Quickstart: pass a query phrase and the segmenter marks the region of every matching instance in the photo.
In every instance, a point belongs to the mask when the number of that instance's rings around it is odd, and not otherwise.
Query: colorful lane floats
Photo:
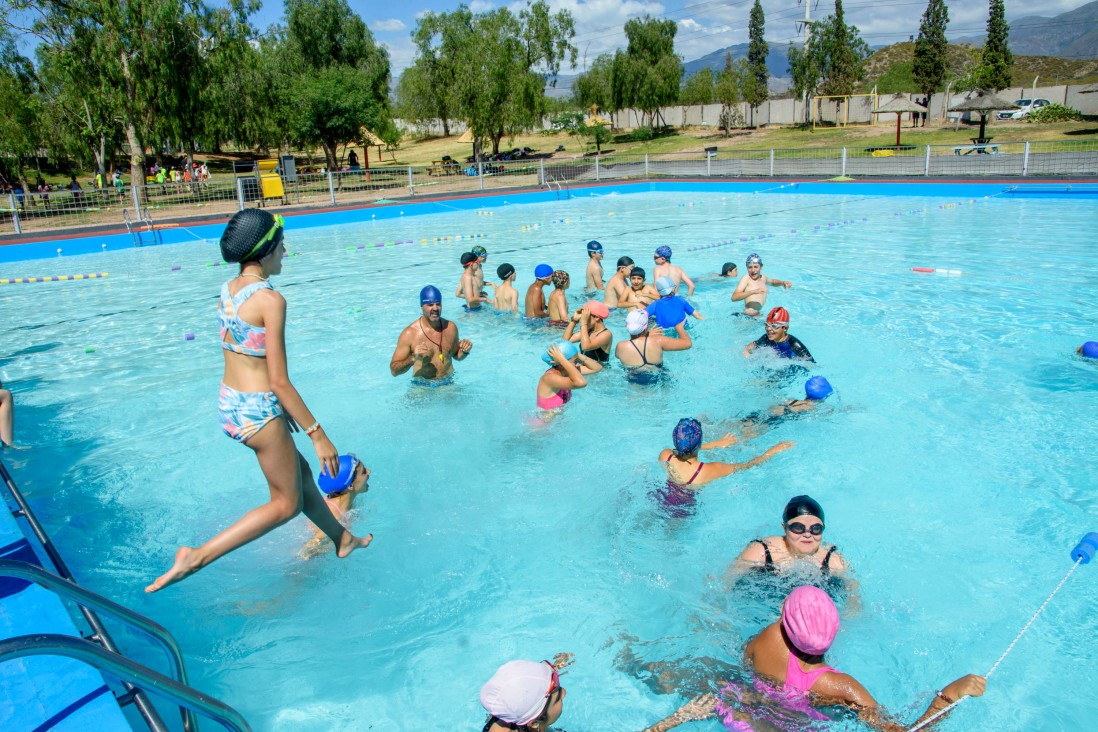
[[[93,279],[101,279],[109,277],[107,272],[98,273],[67,275],[36,277],[27,277],[0,279],[0,285],[11,284],[32,283],[58,281],[69,281]]]
[[[411,244],[432,244],[479,239],[486,239],[490,235],[486,233],[474,233],[470,234],[444,236],[440,236],[428,238],[401,240],[389,242],[378,242],[373,244],[352,246],[346,247],[346,251],[353,251],[373,249]]]

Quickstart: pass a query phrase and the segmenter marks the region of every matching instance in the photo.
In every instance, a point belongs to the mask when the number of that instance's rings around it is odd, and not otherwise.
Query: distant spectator
[[[351,149],[348,155],[348,164],[351,171],[356,171],[360,170],[360,166],[359,159],[354,149]]]

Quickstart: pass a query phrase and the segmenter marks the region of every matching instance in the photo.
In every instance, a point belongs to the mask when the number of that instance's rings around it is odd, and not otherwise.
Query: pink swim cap
[[[589,300],[585,306],[589,309],[590,313],[600,318],[604,319],[608,318],[610,314],[609,309],[605,304],[596,300]]]
[[[801,586],[794,589],[787,597],[782,607],[781,622],[787,636],[794,646],[803,653],[815,656],[823,655],[831,646],[840,627],[839,613],[834,603],[828,594],[819,588],[811,586]]]

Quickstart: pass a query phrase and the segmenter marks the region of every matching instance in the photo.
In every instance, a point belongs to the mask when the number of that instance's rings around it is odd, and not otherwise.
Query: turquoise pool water
[[[275,284],[289,301],[291,370],[296,384],[341,451],[356,451],[375,473],[354,523],[377,537],[369,550],[346,561],[295,558],[310,530],[301,518],[155,597],[141,588],[167,566],[176,545],[200,543],[262,500],[267,493],[252,453],[220,434],[215,406],[222,362],[213,315],[220,283],[229,277],[212,242],[63,258],[64,273],[108,271],[107,281],[7,286],[0,292],[1,378],[18,398],[18,440],[32,449],[3,455],[75,572],[87,585],[164,623],[184,647],[192,683],[241,710],[257,730],[480,728],[479,686],[506,660],[575,653],[561,729],[637,730],[673,711],[685,698],[656,692],[626,658],[676,662],[695,688],[712,668],[739,663],[741,644],[773,617],[772,599],[714,581],[752,537],[774,533],[786,499],[809,492],[828,510],[826,539],[841,546],[861,586],[861,613],[849,614],[829,659],[910,722],[936,689],[965,672],[985,672],[1069,567],[1068,550],[1098,522],[1094,485],[1098,367],[1074,357],[1075,346],[1098,337],[1094,203],[1075,201],[804,195],[770,193],[637,193],[287,232],[292,256]],[[523,290],[542,260],[570,271],[577,306],[591,237],[605,244],[607,266],[626,253],[650,271],[654,246],[670,243],[677,262],[699,281],[695,349],[666,359],[674,378],[655,390],[629,385],[617,368],[598,374],[547,429],[528,425],[549,333],[489,313],[463,314],[454,298],[460,253],[476,243],[489,250],[488,271],[509,260]],[[656,457],[682,415],[729,421],[798,394],[798,384],[775,384],[767,364],[742,359],[741,346],[761,333],[758,323],[732,317],[731,285],[710,275],[756,250],[770,276],[794,280],[793,290],[771,292],[838,392],[831,409],[708,457],[742,461],[782,438],[797,441],[795,450],[702,490],[696,515],[679,521],[665,519],[647,495],[664,478]],[[1082,567],[992,678],[987,695],[960,708],[943,728],[1081,729],[1094,714],[1088,674],[1098,653],[1098,575]],[[418,316],[417,290],[431,282],[444,291],[444,311],[476,345],[450,388],[425,392],[386,368],[399,330]],[[0,264],[0,277],[51,274],[36,263]],[[911,267],[955,269],[960,276],[919,275]],[[130,642],[149,664],[160,659]]]

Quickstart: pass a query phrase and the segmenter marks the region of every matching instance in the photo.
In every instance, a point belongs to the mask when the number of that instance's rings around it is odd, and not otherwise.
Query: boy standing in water
[[[514,267],[508,263],[503,263],[497,269],[497,274],[502,283],[495,288],[494,306],[497,312],[518,313],[517,301],[518,297],[517,291],[513,285],[516,274]]]
[[[597,241],[592,240],[587,245],[587,249],[589,256],[589,260],[586,271],[586,290],[590,291],[595,290],[601,290],[604,288],[603,279],[603,268],[601,264],[604,255],[602,245]]]
[[[687,296],[692,295],[695,287],[693,282],[680,267],[671,263],[672,251],[669,246],[663,245],[656,249],[654,255],[655,268],[653,277],[657,280],[662,277],[669,277],[675,285],[676,294],[680,284],[685,282],[688,288]]]
[[[565,291],[570,283],[570,276],[565,270],[556,270],[552,275],[552,280],[555,289],[550,296],[548,308],[548,325],[562,328],[567,327],[570,319],[570,310]]]
[[[548,284],[553,274],[552,266],[543,263],[538,265],[535,270],[535,280],[528,289],[525,296],[525,317],[530,318],[544,318],[548,316],[543,288]]]
[[[466,300],[465,310],[470,311],[479,310],[481,302],[493,302],[490,298],[483,296],[480,285],[477,280],[477,276],[480,265],[477,257],[474,253],[468,252],[461,255],[461,263],[463,267],[463,272],[455,295]]]
[[[768,284],[789,289],[793,282],[769,278],[761,273],[763,263],[759,255],[752,253],[746,259],[747,274],[742,277],[731,297],[733,302],[744,301],[744,314],[750,316],[758,316],[766,302],[768,291]]]
[[[632,267],[629,277],[629,287],[625,289],[618,302],[618,308],[643,308],[660,298],[658,291],[651,285],[645,283],[646,274],[645,270],[639,267]]]
[[[628,277],[634,265],[633,260],[626,256],[622,256],[617,261],[617,268],[615,273],[606,285],[604,293],[604,303],[609,308],[614,308],[619,307],[619,299],[625,291],[629,289],[629,282]]]

